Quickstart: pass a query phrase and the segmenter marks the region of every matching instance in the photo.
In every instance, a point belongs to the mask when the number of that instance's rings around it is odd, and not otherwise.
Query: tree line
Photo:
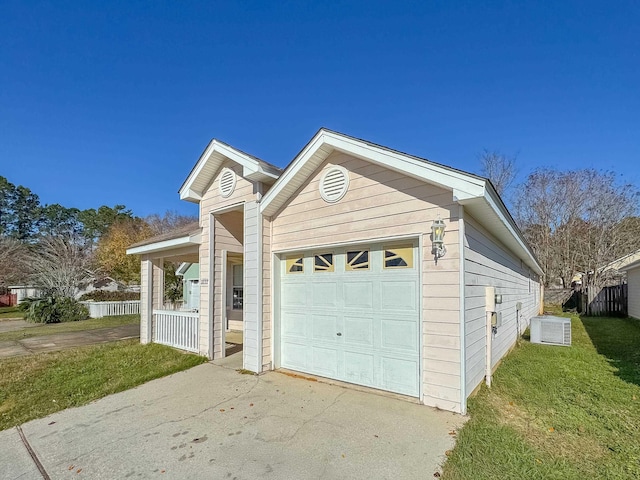
[[[169,212],[162,215],[156,214],[143,218],[136,216],[125,205],[104,206],[82,210],[57,204],[42,205],[38,195],[25,186],[16,186],[0,175],[0,290],[12,284],[28,284],[39,287],[49,295],[65,297],[72,296],[83,282],[108,276],[124,284],[134,284],[140,282],[140,265],[138,256],[126,256],[126,249],[129,245],[196,220],[198,218]]]
[[[565,170],[554,168],[539,168],[532,171],[519,183],[515,182],[518,172],[516,157],[486,150],[480,155],[481,173],[492,181],[497,191],[511,208],[514,218],[525,238],[531,246],[543,269],[545,286],[549,286],[559,282],[564,288],[569,287],[575,274],[581,272],[592,285],[603,286],[612,272],[603,271],[603,267],[621,257],[640,249],[640,194],[637,187],[614,172],[597,170],[592,168]]]

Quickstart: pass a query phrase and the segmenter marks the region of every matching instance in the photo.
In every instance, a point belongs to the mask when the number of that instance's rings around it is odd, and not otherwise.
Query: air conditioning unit
[[[530,332],[530,339],[532,343],[569,346],[571,345],[571,320],[567,318],[552,316],[538,316],[531,319]]]

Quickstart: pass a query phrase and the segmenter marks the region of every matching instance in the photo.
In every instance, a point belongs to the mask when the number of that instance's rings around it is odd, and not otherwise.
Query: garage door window
[[[290,257],[286,259],[286,274],[299,273],[303,273],[304,269],[303,258],[301,257]]]
[[[346,271],[363,270],[369,270],[369,250],[357,250],[355,251],[347,251],[346,266]]]
[[[403,246],[391,247],[385,247],[384,252],[384,269],[392,269],[413,268],[413,246],[409,245],[401,245]]]
[[[314,272],[334,272],[334,257],[332,253],[326,253],[328,254],[314,255]]]

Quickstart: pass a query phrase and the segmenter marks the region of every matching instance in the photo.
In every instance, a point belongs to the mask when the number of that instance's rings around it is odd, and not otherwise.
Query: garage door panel
[[[362,353],[349,351],[345,351],[344,356],[344,379],[347,381],[364,385],[371,385],[375,383],[374,372],[375,356],[371,353]]]
[[[390,349],[399,350],[403,352],[418,352],[418,326],[414,320],[384,319],[381,322],[381,347],[384,349]]]
[[[283,311],[281,315],[282,335],[286,337],[294,336],[295,337],[306,338],[307,334],[307,327],[308,321],[306,313],[299,313]]]
[[[312,330],[312,339],[314,340],[327,341],[332,343],[336,343],[340,337],[336,336],[339,331],[338,322],[338,315],[318,315],[316,314],[311,316]]]
[[[371,309],[374,305],[374,285],[372,281],[364,282],[360,282],[350,281],[346,284],[347,279],[343,285],[343,291],[344,305],[345,309],[357,308],[360,309]]]
[[[366,347],[374,347],[374,318],[371,316],[367,317],[363,316],[357,316],[345,315],[343,318],[344,331],[343,336],[345,346],[350,345],[356,345]]]
[[[303,344],[287,341],[282,341],[282,360],[283,364],[290,368],[303,370],[306,371],[309,367],[309,361],[307,360],[308,348],[305,342]]]
[[[281,297],[282,307],[294,306],[305,306],[307,303],[307,284],[304,282],[297,282],[293,283],[287,283],[286,289],[283,289]]]
[[[318,282],[312,285],[312,306],[321,308],[338,307],[338,287],[335,282]]]
[[[382,376],[381,380],[382,388],[400,393],[414,396],[418,394],[418,362],[414,360],[405,360],[394,357],[389,357],[383,356],[381,359],[381,372]]]
[[[415,281],[381,281],[381,307],[382,311],[407,311],[414,312],[418,309],[416,304],[417,286]]]
[[[311,349],[312,362],[311,365],[311,372],[324,376],[335,378],[339,377],[338,373],[339,353],[336,349],[330,348],[325,348],[316,346]]]

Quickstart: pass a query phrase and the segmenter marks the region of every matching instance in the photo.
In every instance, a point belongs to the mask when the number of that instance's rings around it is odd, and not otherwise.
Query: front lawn
[[[640,478],[640,321],[612,318],[584,318],[572,317],[573,347],[561,347],[535,345],[525,341],[507,356],[495,374],[492,389],[483,386],[477,395],[469,400],[469,420],[458,434],[458,440],[444,467],[443,479],[495,479],[499,478],[530,479]]]
[[[48,324],[41,324],[37,326],[30,326],[21,330],[12,331],[0,333],[0,341],[11,340],[19,340],[31,337],[56,334],[83,331],[116,326],[140,323],[140,314],[128,315],[113,316],[69,322]]]
[[[156,344],[141,345],[136,339],[101,345],[83,347],[56,352],[0,360],[0,431],[33,419],[42,417],[66,408],[83,405],[107,395],[129,389],[153,379],[193,367],[206,361],[204,357],[183,353],[172,348]]]
[[[0,307],[0,320],[10,318],[10,319],[19,318],[24,318],[25,312],[21,311],[16,305],[11,307]]]

